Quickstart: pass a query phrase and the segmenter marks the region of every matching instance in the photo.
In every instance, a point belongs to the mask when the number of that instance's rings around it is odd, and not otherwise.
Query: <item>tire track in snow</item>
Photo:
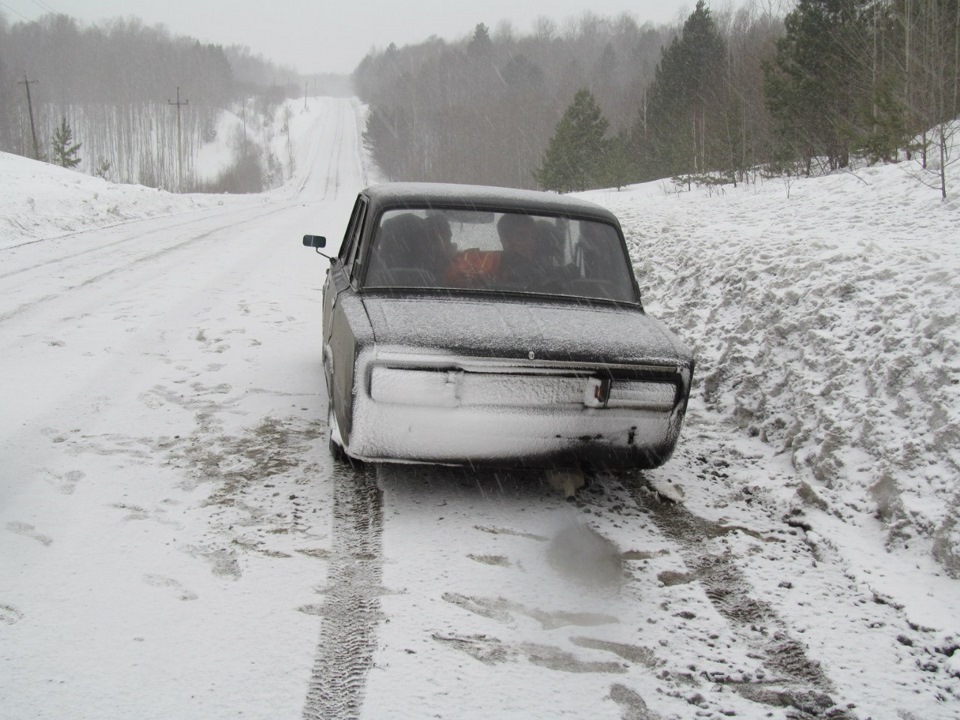
[[[381,618],[380,603],[383,559],[381,541],[383,525],[382,491],[377,486],[375,470],[369,467],[353,469],[347,464],[338,462],[334,464],[334,514],[332,532],[332,551],[318,647],[303,713],[304,720],[346,720],[360,717],[366,676],[373,663],[377,626]]]
[[[308,169],[296,188],[295,198],[300,198],[305,188],[312,178],[314,169],[317,167],[317,163],[320,152],[324,145],[320,140],[324,136],[319,132],[314,132],[314,143],[309,154],[309,164]],[[317,125],[319,127],[323,125],[330,113],[327,111],[322,119],[318,120]]]
[[[334,189],[333,196],[335,200],[339,189],[340,164],[342,153],[344,119],[343,118],[344,108],[342,103],[338,103],[336,107],[336,115],[333,130],[333,141],[326,145],[318,143],[311,155],[310,168],[297,188],[296,197],[300,198],[314,176],[314,171],[318,166],[318,157],[323,149],[329,149],[327,164],[324,174],[322,191],[317,198],[309,198],[313,202],[322,202],[328,199],[332,181]],[[329,114],[325,118],[329,118]]]
[[[623,482],[638,505],[648,511],[662,534],[679,545],[685,563],[690,570],[690,582],[699,582],[711,604],[728,623],[733,632],[761,659],[774,679],[762,682],[744,682],[725,677],[711,677],[712,682],[728,686],[747,700],[765,705],[792,709],[797,720],[810,720],[826,717],[842,720],[853,720],[856,716],[846,710],[847,705],[832,698],[835,689],[818,662],[807,657],[803,645],[789,635],[786,624],[772,606],[751,596],[752,587],[730,553],[714,554],[704,551],[703,540],[736,531],[751,532],[745,528],[721,525],[695,515],[678,502],[663,497],[639,478]]]
[[[344,125],[343,114],[344,110],[342,104],[338,104],[335,135],[335,140],[331,148],[330,165],[334,170],[334,174],[328,171],[322,199],[326,200],[330,194],[331,182],[333,183],[333,195],[335,200],[338,192],[340,182],[340,165],[342,152]]]
[[[286,210],[288,206],[284,205],[251,217],[225,224],[203,233],[188,238],[168,247],[138,257],[68,286],[61,288],[56,292],[45,295],[22,304],[0,315],[0,323],[5,322],[45,302],[61,298],[68,292],[89,286],[118,273],[132,268],[144,262],[152,261],[222,232]]]
[[[108,243],[65,254],[37,263],[0,274],[0,280],[4,279],[49,266],[67,262],[83,256],[102,251],[109,251],[117,246],[132,242],[143,243],[144,238],[161,233],[168,233],[173,230],[194,224],[201,220],[237,214],[237,209],[232,208],[207,214],[200,218],[196,217],[159,228],[136,233]],[[113,225],[90,228],[66,235],[35,240],[30,243],[53,242],[70,238],[87,233],[98,233],[122,226],[162,219],[167,219],[163,217],[154,217],[133,220]],[[22,247],[26,244],[0,248],[0,254]],[[193,214],[202,211],[188,211]],[[110,252],[104,252],[109,256]]]

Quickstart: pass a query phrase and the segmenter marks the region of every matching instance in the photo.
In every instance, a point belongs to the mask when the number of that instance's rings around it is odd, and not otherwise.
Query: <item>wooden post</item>
[[[26,73],[24,76],[24,81],[17,83],[25,85],[28,103],[28,107],[34,152],[34,158],[37,160],[41,160],[40,156],[37,138],[35,130],[34,118],[32,110],[32,103],[29,85],[37,82],[36,80],[32,81],[28,80]]]
[[[180,107],[189,104],[189,100],[180,101],[179,85],[177,88],[177,98],[176,102],[168,100],[168,104],[177,106],[177,139],[178,191],[182,191],[183,187],[182,158],[182,140]]]

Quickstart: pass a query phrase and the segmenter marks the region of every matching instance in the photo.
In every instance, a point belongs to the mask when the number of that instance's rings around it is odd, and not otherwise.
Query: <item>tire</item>
[[[338,462],[349,462],[350,458],[346,453],[342,446],[331,438],[328,443],[329,451],[334,460]]]
[[[346,459],[346,454],[342,445],[341,437],[336,422],[332,401],[328,401],[327,426],[328,424],[328,443],[330,454],[335,460],[342,461]]]
[[[333,410],[332,401],[328,406],[328,446],[330,454],[336,462],[344,463],[348,464],[352,467],[359,467],[363,462],[349,456],[342,444],[342,440]]]

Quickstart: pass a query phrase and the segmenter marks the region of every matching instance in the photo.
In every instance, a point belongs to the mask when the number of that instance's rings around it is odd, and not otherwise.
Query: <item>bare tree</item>
[[[960,4],[954,0],[903,0],[894,4],[903,48],[900,64],[903,75],[903,101],[915,139],[908,152],[916,151],[917,170],[913,174],[924,183],[939,189],[943,199],[947,197],[947,167],[959,159],[951,154],[958,128],[957,120],[960,108]]]

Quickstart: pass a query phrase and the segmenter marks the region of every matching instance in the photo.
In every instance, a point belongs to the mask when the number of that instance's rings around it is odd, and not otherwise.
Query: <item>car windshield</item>
[[[533,293],[637,303],[635,287],[619,234],[613,225],[593,220],[474,210],[439,209],[405,210],[384,211],[375,230],[364,287],[369,288],[418,288]]]

